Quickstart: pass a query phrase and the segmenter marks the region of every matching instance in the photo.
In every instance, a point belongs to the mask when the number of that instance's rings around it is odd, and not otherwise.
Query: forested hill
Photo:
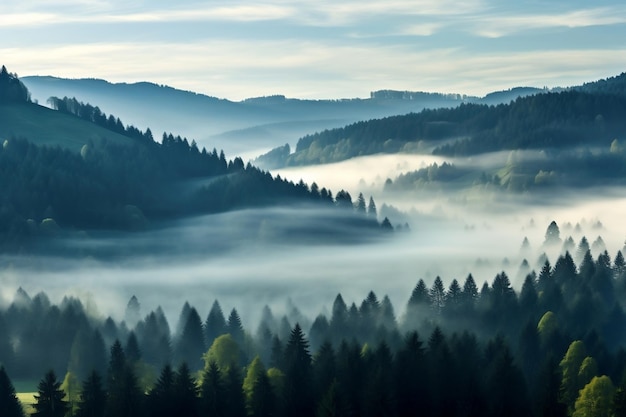
[[[334,197],[332,192],[315,184],[293,183],[271,175],[243,162],[241,158],[227,160],[223,151],[200,149],[195,142],[165,133],[160,143],[154,140],[149,129],[144,132],[132,126],[125,126],[118,117],[104,115],[98,108],[72,99],[52,99],[57,111],[43,108],[27,101],[0,104],[4,132],[11,132],[3,137],[0,158],[0,250],[19,251],[38,238],[85,230],[142,230],[154,226],[156,222],[250,207],[303,204],[321,205],[329,209],[330,216],[361,231],[380,228],[374,215],[369,217],[353,208],[351,195],[341,191]],[[38,133],[44,130],[50,136],[42,140]]]
[[[565,149],[579,146],[594,147],[608,147],[613,139],[621,137],[626,128],[626,94],[624,89],[626,74],[565,91],[519,97],[511,103],[494,106],[475,104],[462,104],[458,107],[448,109],[424,110],[418,113],[361,122],[337,129],[328,130],[301,138],[294,153],[290,154],[284,149],[278,148],[266,156],[259,158],[258,163],[263,166],[278,166],[303,165],[335,162],[358,156],[379,153],[413,152],[417,151],[449,156],[472,155],[495,151],[525,149]]]

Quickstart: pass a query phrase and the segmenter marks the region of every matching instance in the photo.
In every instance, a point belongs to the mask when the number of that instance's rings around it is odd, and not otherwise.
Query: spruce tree
[[[64,417],[69,408],[68,403],[64,400],[65,394],[61,389],[61,382],[58,381],[54,371],[50,370],[45,375],[38,385],[38,393],[34,396],[36,401],[33,405],[35,412],[32,416],[41,417]]]
[[[151,416],[156,417],[168,417],[174,415],[176,410],[175,405],[175,401],[174,388],[176,375],[169,364],[164,366],[158,379],[150,392],[148,397],[149,411]]]
[[[311,359],[308,342],[305,337],[298,323],[291,332],[290,338],[285,349],[285,410],[287,415],[304,417],[311,416],[314,410],[312,392]]]
[[[19,400],[16,395],[15,389],[5,370],[4,366],[0,366],[0,416],[7,417],[24,417],[23,409]]]
[[[209,416],[223,416],[227,407],[226,400],[226,387],[225,389],[223,378],[219,368],[215,362],[211,361],[205,369],[203,375],[200,393],[201,397],[200,402],[200,410],[202,415]]]
[[[81,392],[81,398],[78,404],[78,409],[75,417],[103,417],[106,404],[106,393],[104,390],[101,377],[96,371],[92,371],[85,381],[83,382]]]
[[[205,337],[206,346],[211,346],[214,340],[221,335],[227,333],[226,322],[220,305],[218,301],[219,300],[215,300],[208,315],[204,325]]]

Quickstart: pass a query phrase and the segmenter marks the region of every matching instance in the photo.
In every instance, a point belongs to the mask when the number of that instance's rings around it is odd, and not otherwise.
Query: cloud
[[[335,98],[365,96],[371,91],[381,89],[434,91],[483,95],[491,91],[520,85],[539,86],[567,86],[620,73],[626,65],[626,49],[608,49],[586,50],[580,49],[512,52],[470,51],[459,48],[423,49],[418,46],[357,44],[336,41],[266,40],[208,40],[185,43],[140,42],[132,43],[95,43],[59,46],[50,45],[25,48],[0,48],[0,52],[9,68],[22,74],[41,74],[75,78],[97,77],[120,82],[129,82],[146,80],[220,97],[240,99],[281,93],[304,98]]]
[[[589,9],[574,10],[562,13],[546,14],[498,15],[476,16],[468,19],[473,22],[471,31],[480,36],[494,38],[513,35],[517,33],[541,29],[560,28],[581,28],[593,26],[604,26],[626,24],[626,7],[602,7]]]

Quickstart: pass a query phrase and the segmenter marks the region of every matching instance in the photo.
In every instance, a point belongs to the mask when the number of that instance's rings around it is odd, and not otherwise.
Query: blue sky
[[[70,78],[94,77],[116,82],[150,81],[230,99],[276,94],[305,98],[368,97],[370,91],[384,89],[454,92],[476,95],[517,86],[567,86],[626,72],[626,5],[619,1],[530,1],[504,2],[500,0],[276,0],[260,1],[238,0],[221,1],[109,0],[24,0],[1,3],[0,11],[0,61],[18,75],[52,75]]]

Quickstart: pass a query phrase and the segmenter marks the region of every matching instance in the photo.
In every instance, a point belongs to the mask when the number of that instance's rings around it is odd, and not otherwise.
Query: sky
[[[101,78],[113,82],[149,81],[231,100],[277,94],[298,98],[342,98],[369,97],[370,91],[387,89],[484,95],[489,92],[519,86],[551,87],[574,85],[619,74],[626,70],[626,6],[621,0],[514,1],[488,0],[295,0],[178,0],[20,0],[0,3],[0,62],[19,75],[50,75],[67,78]]]

